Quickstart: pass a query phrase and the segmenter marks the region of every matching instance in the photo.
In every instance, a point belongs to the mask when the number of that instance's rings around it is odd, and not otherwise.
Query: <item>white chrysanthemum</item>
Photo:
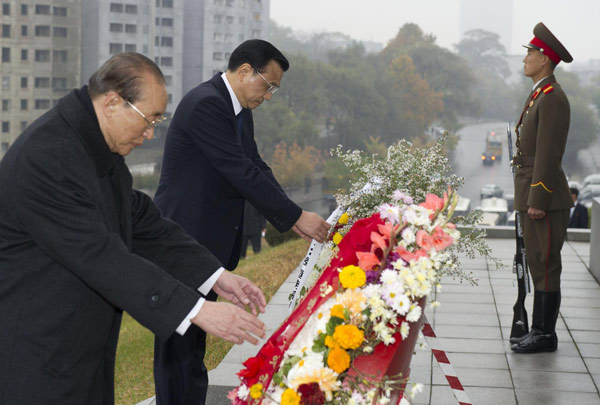
[[[386,270],[383,270],[380,276],[380,280],[382,285],[391,285],[397,283],[399,278],[398,276],[398,272],[388,269],[384,269]]]
[[[385,203],[379,207],[379,212],[382,219],[389,221],[395,224],[399,223],[400,213],[399,209],[397,206]]]
[[[297,387],[298,386],[293,384],[297,380],[311,374],[313,371],[324,368],[323,361],[323,353],[316,353],[309,351],[306,356],[296,363],[290,370],[287,375],[287,379],[288,383],[285,385]]]
[[[405,210],[402,217],[403,222],[407,222],[409,224],[413,225],[417,223],[418,218],[417,213],[413,210]]]
[[[410,329],[409,323],[407,322],[402,322],[401,326],[400,327],[400,331],[402,338],[402,339],[406,339],[408,336]]]
[[[367,302],[370,298],[374,297],[378,297],[380,296],[379,289],[380,288],[378,284],[369,284],[362,288],[363,295],[367,298]]]
[[[402,240],[405,244],[405,246],[407,246],[416,242],[416,230],[413,226],[408,226],[403,230],[401,234]]]
[[[422,310],[420,306],[416,304],[412,304],[408,313],[406,317],[406,320],[410,322],[416,322],[421,318]]]
[[[240,384],[239,388],[238,386],[237,397],[241,400],[245,400],[248,398],[250,391],[248,387],[244,384]]]

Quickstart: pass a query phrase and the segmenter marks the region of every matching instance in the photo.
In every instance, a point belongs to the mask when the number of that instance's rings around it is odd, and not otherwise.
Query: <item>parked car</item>
[[[600,197],[600,184],[589,184],[579,191],[578,201],[589,209],[592,205],[592,199]]]
[[[600,185],[600,173],[596,174],[592,174],[585,177],[582,185],[580,190],[587,187],[588,185],[592,184],[596,184]]]
[[[482,199],[496,197],[501,198],[503,195],[503,191],[498,185],[492,184],[485,184],[480,190],[480,198]]]

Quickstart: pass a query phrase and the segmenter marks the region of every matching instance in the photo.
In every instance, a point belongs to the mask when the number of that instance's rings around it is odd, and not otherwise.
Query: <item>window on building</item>
[[[7,133],[10,132],[10,122],[8,121],[3,121],[2,124],[2,131],[3,133]]]
[[[2,90],[9,90],[10,88],[10,76],[2,76],[2,81],[1,86]]]
[[[253,29],[255,30],[252,30],[252,37],[255,38],[259,38],[261,34],[261,31],[257,29]]]
[[[9,147],[9,143],[7,142],[2,142],[0,148],[0,149],[2,153],[8,152],[7,151]]]
[[[28,15],[28,5],[24,4],[22,4],[21,7],[21,15],[24,16]]]
[[[174,46],[173,45],[173,38],[171,37],[167,37],[163,36],[161,39],[161,46],[170,47]]]
[[[57,6],[53,7],[53,12],[54,16],[67,16],[67,7],[55,7]]]
[[[219,24],[222,22],[223,15],[219,15],[215,14],[213,18],[213,22]]]
[[[217,6],[222,6],[224,1],[225,0],[214,0],[214,3],[213,4]]]
[[[213,55],[213,60],[218,61],[222,61],[223,59],[223,53],[221,52],[214,52]]]
[[[164,76],[165,80],[165,84],[168,86],[172,85],[173,77],[170,75],[166,75]]]
[[[2,24],[2,37],[5,38],[10,38],[11,34],[11,25],[7,24]]]
[[[172,94],[169,93],[168,96],[168,104],[171,104],[172,102]]]
[[[56,64],[57,62],[61,63],[66,63],[67,61],[67,51],[65,50],[53,50],[53,60]]]
[[[27,128],[27,121],[21,121],[20,124],[20,130],[23,131]]]
[[[66,78],[54,77],[52,79],[52,88],[55,90],[63,90],[67,89],[67,80]]]
[[[28,88],[28,78],[26,77],[21,77],[21,86],[19,87],[24,88]]]
[[[109,31],[112,32],[123,32],[123,24],[121,23],[110,23]]]
[[[155,36],[155,46],[159,46],[160,42],[160,38],[159,36]]]
[[[28,100],[26,99],[21,99],[20,102],[20,110],[25,111],[27,111],[28,107]]]
[[[261,20],[261,13],[254,13],[253,15],[253,19],[258,22],[262,21]]]
[[[28,50],[26,49],[22,49],[21,52],[21,60],[23,61],[27,61],[28,59]]]
[[[8,99],[3,99],[2,102],[2,111],[10,111],[10,100]]]
[[[161,57],[160,65],[169,67],[173,65],[173,61],[172,57]]]
[[[36,110],[43,109],[49,109],[51,104],[50,100],[48,99],[36,99],[35,102],[35,108]]]
[[[115,54],[119,53],[123,51],[123,45],[120,43],[110,43],[109,46],[109,50],[110,54]]]
[[[171,0],[163,0],[162,3],[162,7],[165,8],[173,8],[173,1]]]
[[[50,78],[48,77],[36,77],[34,81],[34,87],[37,88],[49,88],[50,86]]]
[[[136,5],[130,4],[126,4],[125,8],[125,12],[129,14],[137,14],[138,12],[138,6]]]
[[[136,44],[125,44],[125,48],[124,48],[126,52],[137,52],[137,48]]]
[[[35,7],[35,14],[38,15],[50,15],[50,10],[51,12],[50,5],[46,5],[36,4]]]
[[[137,33],[137,25],[133,24],[126,24],[125,27],[125,31],[128,33]]]
[[[156,0],[156,7],[160,7],[160,1],[162,0]]]
[[[21,28],[21,36],[25,37],[28,36],[28,26],[26,25],[22,25]]]
[[[234,5],[234,0],[226,0],[226,3],[227,7],[233,7]]]
[[[49,62],[50,60],[50,50],[35,50],[35,61],[38,62]]]
[[[233,24],[235,19],[233,16],[227,16],[226,19],[227,24]]]
[[[123,11],[123,4],[119,3],[110,3],[110,11],[113,12],[118,13],[122,13]]]
[[[57,26],[53,27],[53,36],[55,37],[66,38],[67,36],[67,28],[65,27],[55,27]]]
[[[229,60],[231,55],[231,53],[227,52],[225,54],[225,60]]]
[[[171,18],[162,18],[162,26],[173,27],[173,19]]]
[[[160,19],[161,18],[157,17],[155,19],[155,25],[158,26],[160,25]]]
[[[223,35],[224,34],[215,32],[213,35],[213,38],[214,42],[221,42],[223,38]]]
[[[10,62],[10,48],[8,47],[2,47],[2,52],[1,61],[5,63]]]
[[[226,43],[230,43],[233,42],[233,34],[229,33],[226,33],[225,36],[225,41]]]
[[[50,26],[48,25],[36,25],[35,28],[35,36],[42,37],[49,37],[50,35]]]
[[[10,15],[10,4],[8,3],[2,3],[2,14],[8,16]]]
[[[147,55],[149,51],[148,45],[143,45],[143,51],[142,53]]]

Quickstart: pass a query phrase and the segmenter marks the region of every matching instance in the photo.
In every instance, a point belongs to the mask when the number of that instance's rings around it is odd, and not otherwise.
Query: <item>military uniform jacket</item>
[[[526,211],[531,207],[546,211],[555,210],[570,209],[573,204],[567,180],[561,165],[561,161],[565,149],[570,121],[570,106],[565,93],[555,79],[553,74],[540,83],[527,99],[521,121],[517,128],[517,156],[529,157],[534,159],[534,166],[517,167],[515,174],[515,195],[514,206],[516,210]]]
[[[83,89],[69,93],[52,109],[37,120],[16,140],[0,163],[0,405],[71,404],[112,404],[115,356],[122,312],[126,311],[161,338],[170,336],[196,303],[201,295],[195,290],[221,266],[212,255],[174,223],[162,218],[150,198],[131,188],[131,176],[122,157],[110,151],[101,132],[87,91]]]

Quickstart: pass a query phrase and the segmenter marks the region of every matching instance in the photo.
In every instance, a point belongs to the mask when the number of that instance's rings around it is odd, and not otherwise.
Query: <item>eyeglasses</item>
[[[152,121],[149,120],[135,105],[130,102],[126,100],[125,100],[127,104],[135,110],[147,123],[149,128],[154,128],[167,119],[167,117],[162,116]]]
[[[268,87],[267,90],[268,93],[275,94],[279,89],[279,87],[271,84],[257,69],[254,69],[257,74],[264,80]]]

